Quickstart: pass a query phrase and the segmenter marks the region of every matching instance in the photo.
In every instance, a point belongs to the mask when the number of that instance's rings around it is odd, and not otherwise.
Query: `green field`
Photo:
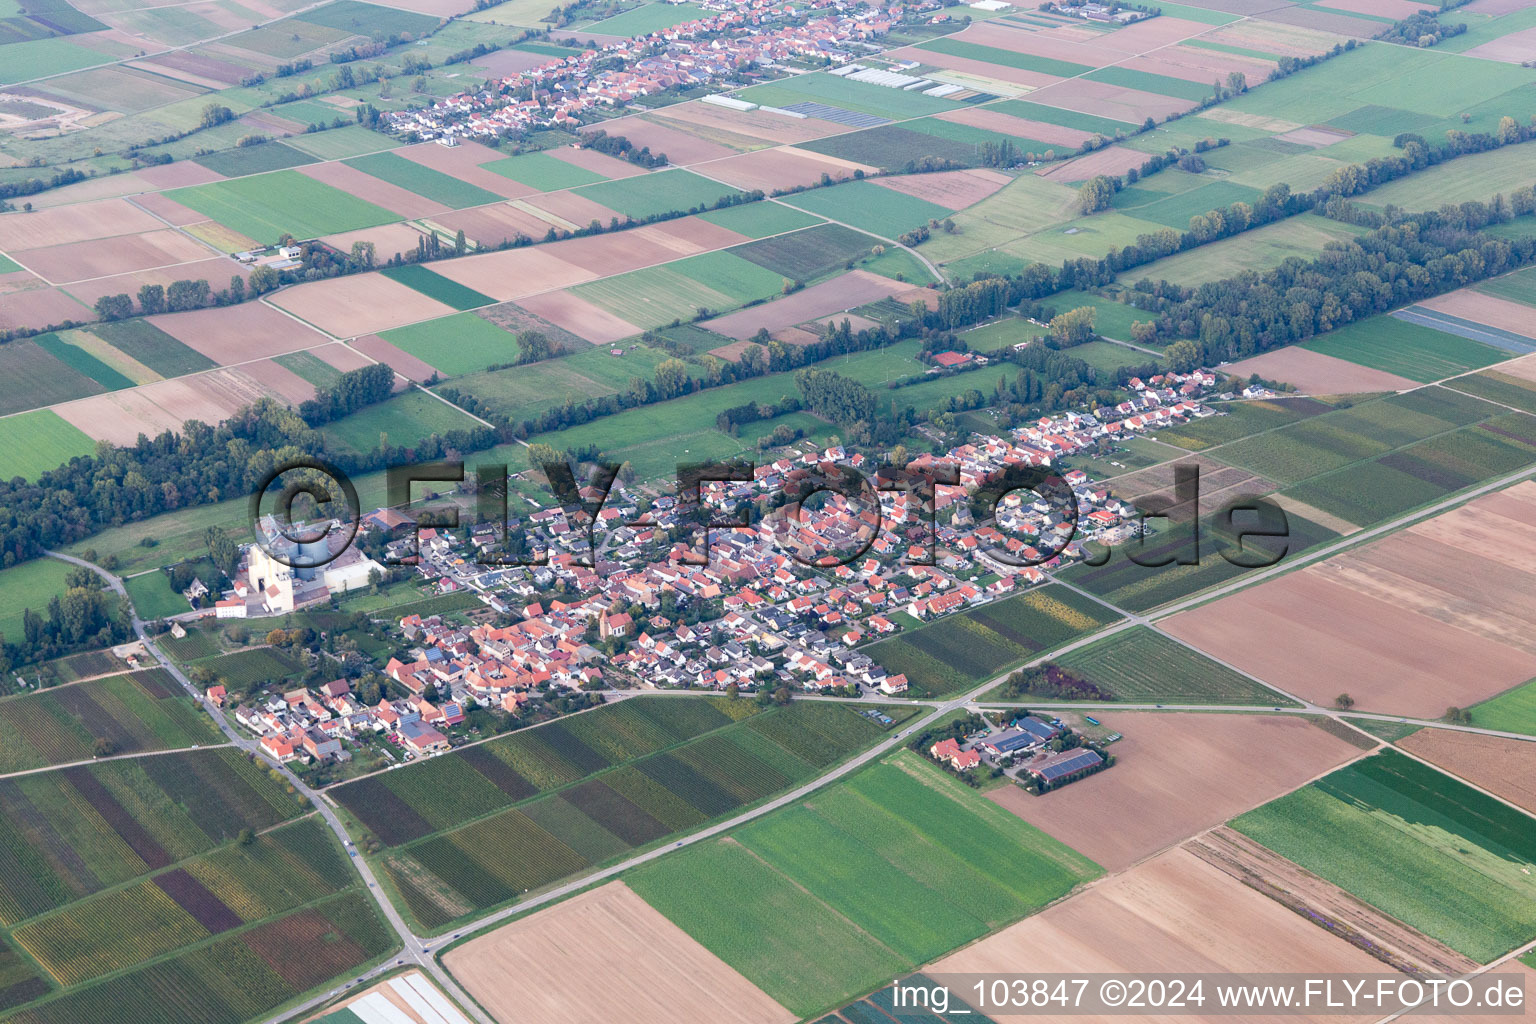
[[[83,348],[67,343],[56,331],[34,336],[33,342],[66,366],[91,379],[108,391],[133,387],[135,382]]]
[[[399,215],[289,169],[265,174],[168,191],[165,195],[259,242],[274,244],[284,232],[303,239],[397,222]]]
[[[712,698],[629,701],[519,732],[411,769],[377,775],[338,787],[333,793],[382,843],[395,848],[383,855],[383,868],[414,917],[429,929],[443,928],[458,918],[493,907],[681,831],[687,831],[809,779],[884,734],[880,726],[851,708],[807,702],[765,712],[749,702]]]
[[[710,12],[692,3],[670,3],[648,2],[607,20],[586,24],[585,28],[593,32],[623,36],[639,36],[663,30],[676,25],[710,16]]]
[[[1113,139],[1118,131],[1133,131],[1141,126],[1108,118],[1022,100],[1006,100],[991,105],[989,109],[1023,118],[1100,134]]]
[[[571,164],[541,152],[532,152],[505,158],[481,165],[485,169],[544,192],[585,185],[607,180],[606,176]]]
[[[1180,231],[1187,230],[1192,217],[1228,207],[1238,202],[1251,203],[1261,195],[1257,189],[1228,181],[1216,180],[1175,194],[1155,198],[1141,205],[1116,203],[1117,208],[1126,209],[1139,218],[1153,221]]]
[[[786,107],[805,102],[816,102],[843,109],[895,120],[910,118],[956,109],[962,105],[956,102],[851,80],[821,73],[798,76],[769,84],[754,86],[734,94],[738,98],[761,105]]]
[[[420,390],[413,390],[369,407],[326,425],[323,429],[327,442],[355,452],[367,452],[378,446],[385,436],[391,446],[411,446],[433,434],[445,434],[451,431],[473,429],[481,425],[458,409]]]
[[[68,685],[0,700],[0,774],[92,759],[97,740],[106,740],[116,754],[186,747],[220,742],[220,734],[167,672],[157,669]]]
[[[0,570],[0,635],[11,637],[23,637],[23,612],[30,607],[41,615],[46,615],[46,607],[50,598],[56,595],[62,595],[65,589],[65,576],[69,568],[66,563],[50,558],[39,558]]]
[[[661,327],[677,319],[692,320],[702,308],[716,314],[729,311],[749,301],[769,298],[783,292],[785,278],[728,252],[716,251],[575,286],[571,292],[604,308],[639,328]]]
[[[295,16],[296,20],[338,29],[348,33],[383,38],[399,34],[408,34],[419,37],[434,31],[441,24],[438,18],[405,10],[367,3],[360,0],[334,0],[317,8]]]
[[[1487,345],[1387,316],[1379,316],[1363,320],[1302,343],[1303,348],[1423,382],[1435,381],[1508,359],[1510,354]]]
[[[90,333],[164,377],[170,378],[213,368],[218,365],[212,360],[143,319],[128,320],[93,324],[89,329]]]
[[[346,165],[424,197],[456,209],[502,202],[502,196],[403,157],[393,152],[383,152],[345,160]]]
[[[839,224],[820,224],[807,228],[737,246],[727,251],[790,280],[812,282],[825,275],[844,268],[848,262],[867,257],[878,241],[870,236]],[[779,206],[789,214],[796,212]]]
[[[1129,285],[1142,280],[1175,282],[1190,287],[1228,278],[1242,271],[1264,272],[1275,268],[1288,258],[1315,259],[1330,242],[1344,241],[1357,235],[1361,229],[1317,216],[1295,216],[1157,260],[1151,263],[1125,271],[1119,278],[1120,284]]]
[[[1529,176],[1533,147],[1523,144],[1506,146],[1493,151],[1465,156],[1449,163],[1430,168],[1384,185],[1361,198],[1372,206],[1381,207],[1391,204],[1413,211],[1439,208],[1440,204],[1490,200],[1497,193],[1507,193],[1523,184]]]
[[[382,268],[382,275],[436,300],[459,310],[467,310],[495,304],[496,300],[439,274],[419,264],[404,264]]]
[[[348,158],[400,146],[399,142],[387,136],[358,125],[350,125],[344,127],[299,135],[288,140],[284,143],[309,153],[323,160],[335,160]]]
[[[1536,382],[1494,370],[1487,370],[1450,380],[1447,386],[1493,402],[1536,414]]]
[[[921,50],[1022,70],[1031,71],[1064,78],[1071,78],[1093,70],[1093,66],[1028,54],[946,37],[919,44],[915,48]]]
[[[1207,100],[1213,93],[1213,85],[1199,83],[1177,78],[1113,66],[1091,71],[1083,75],[1084,79],[1136,90],[1194,101]]]
[[[1194,451],[1199,451],[1328,412],[1331,407],[1312,398],[1278,399],[1219,403],[1213,406],[1221,415],[1192,421],[1181,426],[1159,430],[1157,436],[1161,441]]]
[[[1101,605],[1064,588],[1050,586],[942,617],[929,624],[867,647],[867,654],[890,672],[906,674],[915,696],[942,696],[965,690],[1062,644],[1107,625],[1118,617]]]
[[[1526,815],[1427,766],[1388,749],[1233,820],[1235,828],[1389,914],[1481,963],[1489,961],[1536,936],[1536,845],[1536,833]]]
[[[632,378],[649,379],[654,376],[655,369],[666,357],[663,352],[640,345],[629,345],[622,356],[613,356],[608,348],[593,348],[567,356],[533,364],[474,374],[456,382],[454,386],[486,403],[496,412],[514,421],[535,416],[548,409],[560,406],[570,399],[581,400],[615,393],[628,386]],[[718,339],[711,347],[724,343],[726,339]]]
[[[628,885],[680,927],[798,1016],[812,1016],[1042,907],[1100,872],[1095,864],[904,750],[890,759],[729,835],[649,863],[626,876]]]
[[[124,581],[125,587],[139,617],[150,620],[190,611],[191,607],[183,596],[171,589],[169,577],[161,570],[128,577]]]
[[[301,351],[274,356],[274,361],[288,369],[318,388],[328,388],[340,378],[342,372],[309,351]]]
[[[1471,710],[1473,723],[1481,727],[1536,736],[1536,681],[1531,681],[1475,706]]]
[[[892,239],[915,228],[927,226],[931,219],[945,220],[953,215],[953,211],[934,203],[866,181],[856,181],[787,196],[783,201],[795,207],[837,220],[888,239]]]
[[[1054,659],[1054,663],[1072,671],[1122,701],[1134,703],[1287,705],[1297,706],[1267,687],[1216,662],[1148,627],[1138,626],[1117,633]]]
[[[57,75],[82,68],[109,63],[112,59],[105,54],[60,38],[44,38],[5,45],[3,68],[0,72],[0,85],[8,85],[40,77]]]
[[[504,365],[516,361],[518,351],[515,335],[472,313],[461,313],[383,332],[380,336],[397,347],[437,368],[445,376],[452,377],[475,372],[494,365]]]
[[[616,211],[621,215],[638,219],[710,207],[723,197],[737,193],[736,189],[681,169],[670,169],[622,179],[601,182],[574,190],[575,193]]]
[[[699,219],[734,231],[753,239],[790,232],[816,224],[820,221],[811,215],[776,202],[755,202],[700,214]]]
[[[1476,290],[1489,294],[1530,305],[1536,305],[1536,266],[1502,276],[1486,280],[1475,286]]]
[[[93,454],[97,443],[86,434],[51,410],[43,409],[0,418],[0,479],[9,480],[18,476],[31,480],[44,472],[58,468],[76,456]]]
[[[195,162],[226,177],[236,177],[278,170],[317,162],[318,158],[281,142],[271,141],[260,144],[236,148],[195,158]]]

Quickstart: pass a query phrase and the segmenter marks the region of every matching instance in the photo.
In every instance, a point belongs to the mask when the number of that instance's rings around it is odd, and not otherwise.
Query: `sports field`
[[[1486,962],[1536,936],[1536,837],[1527,816],[1431,768],[1388,749],[1232,821],[1235,828],[1389,914],[1478,961]]]
[[[200,212],[238,232],[263,243],[276,243],[284,232],[303,239],[392,223],[399,219],[396,214],[292,170],[282,171],[179,189],[165,193],[169,198]]]
[[[906,674],[915,696],[942,696],[969,688],[1051,649],[1112,622],[1116,617],[1103,606],[1062,587],[1049,586],[940,618],[929,624],[867,647],[867,654],[891,673]]]
[[[1056,658],[1052,662],[1082,677],[1119,699],[1130,703],[1296,705],[1263,685],[1148,627],[1136,626]]]
[[[865,181],[855,181],[824,188],[815,189],[784,198],[784,202],[809,212],[835,219],[889,240],[916,228],[926,227],[933,218],[942,221],[953,216],[953,211],[937,204]]]
[[[1496,363],[1510,357],[1508,353],[1484,344],[1388,316],[1379,316],[1363,320],[1302,343],[1303,348],[1423,382],[1435,381]]]
[[[0,418],[0,479],[8,480],[18,476],[33,480],[42,472],[57,468],[76,456],[93,454],[96,444],[94,440],[51,410],[37,410]]]
[[[460,310],[466,310],[495,304],[495,299],[456,282],[420,264],[404,264],[404,265],[385,267],[381,272],[383,276],[409,287],[433,299]]]
[[[518,354],[516,336],[472,313],[461,313],[384,332],[380,336],[393,345],[435,367],[445,376],[450,377],[476,372],[493,365],[504,365],[514,362]]]
[[[736,193],[736,189],[681,169],[670,169],[627,178],[601,182],[573,190],[575,194],[605,206],[631,218],[638,219],[710,207],[723,197]]]
[[[1481,727],[1536,736],[1536,681],[1531,681],[1475,706],[1471,711],[1473,722]]]
[[[434,201],[456,209],[501,202],[502,196],[391,152],[380,152],[343,161],[350,167]]]
[[[631,889],[784,1006],[802,1016],[811,1016],[1043,906],[1101,872],[1091,861],[988,801],[907,750],[839,784],[720,838],[648,864],[626,877]]]

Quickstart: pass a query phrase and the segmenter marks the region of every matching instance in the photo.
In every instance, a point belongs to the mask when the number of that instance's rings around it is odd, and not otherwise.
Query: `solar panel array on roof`
[[[1090,750],[1079,750],[1055,762],[1034,770],[1043,779],[1048,782],[1101,763],[1102,759],[1097,752]]]

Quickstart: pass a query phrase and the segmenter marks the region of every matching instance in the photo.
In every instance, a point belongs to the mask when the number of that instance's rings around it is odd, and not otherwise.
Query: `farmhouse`
[[[934,744],[930,748],[930,755],[936,760],[948,763],[958,771],[967,771],[976,767],[980,762],[980,754],[973,750],[962,750],[956,740],[951,738]]]
[[[441,732],[419,720],[402,722],[399,731],[399,735],[405,748],[419,756],[449,750],[449,741]]]

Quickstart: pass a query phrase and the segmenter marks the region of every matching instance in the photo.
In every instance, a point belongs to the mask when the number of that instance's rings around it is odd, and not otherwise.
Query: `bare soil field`
[[[450,314],[453,308],[376,272],[301,284],[272,295],[273,304],[339,339],[378,332],[384,330]],[[445,265],[466,261],[444,261]]]
[[[1497,372],[1531,381],[1536,381],[1536,352],[1497,365]]]
[[[1361,709],[1434,719],[1449,706],[1469,706],[1536,676],[1536,642],[1527,625],[1536,611],[1536,545],[1529,526],[1536,521],[1536,483],[1524,482],[1365,546],[1161,621],[1163,629],[1268,682],[1321,704],[1331,704],[1338,693],[1347,691]]]
[[[998,133],[1032,139],[1073,149],[1094,137],[1093,133],[1019,117],[987,109],[965,108],[935,115],[938,119],[980,128]]]
[[[327,339],[261,302],[248,302],[236,306],[160,315],[149,318],[150,322],[214,361],[224,365],[262,358],[323,344]]]
[[[4,227],[7,249],[24,250],[48,247],[126,234],[137,234],[162,230],[165,225],[149,214],[123,199],[110,199],[37,211],[27,214],[16,213],[5,215],[0,220]]]
[[[1414,13],[1424,9],[1424,5],[1410,0],[1318,0],[1319,6],[1344,11],[1400,20],[1408,17]]]
[[[16,250],[12,253],[18,260],[39,275],[59,284],[208,259],[212,255],[208,248],[178,231],[164,227],[160,230],[26,250]],[[238,266],[230,262],[231,271]]]
[[[1510,63],[1520,64],[1532,59],[1532,54],[1536,52],[1536,28],[1528,28],[1464,51],[1466,55]]]
[[[1046,73],[990,63],[977,59],[926,50],[915,47],[903,47],[889,51],[887,55],[894,59],[917,62],[984,79],[1036,89],[1065,82],[1064,78]]]
[[[789,296],[751,307],[705,322],[700,326],[738,340],[749,339],[765,326],[770,332],[891,296],[907,289],[905,284],[866,271],[856,270],[847,272],[820,284],[805,288]]]
[[[1193,839],[1183,848],[1238,881],[1316,923],[1395,970],[1416,974],[1465,974],[1477,969],[1478,963],[1411,928],[1225,825]]]
[[[498,251],[435,263],[432,269],[441,275],[500,301],[506,301],[530,294],[564,287],[590,280],[601,275],[603,271],[568,261],[556,254],[552,245]],[[602,236],[595,236],[594,240],[601,240]]]
[[[442,376],[441,371],[425,361],[402,350],[376,334],[352,340],[351,348],[391,367],[396,373],[418,382],[424,382],[435,375]]]
[[[392,151],[400,156],[464,181],[506,198],[513,198],[534,194],[537,190],[483,168],[479,165],[503,158],[506,154],[471,141],[461,141],[459,145],[451,148],[431,143],[423,143],[399,148]]]
[[[1382,371],[1371,369],[1330,356],[1291,346],[1274,350],[1258,356],[1232,364],[1227,370],[1233,374],[1245,378],[1254,373],[1265,379],[1292,383],[1305,394],[1326,395],[1406,390],[1420,386],[1416,382]]]
[[[1381,972],[1381,963],[1183,849],[1175,849],[1122,874],[1109,877],[1070,898],[942,960],[925,972],[931,976],[952,972],[1014,974],[1025,968],[1032,973],[1217,972]],[[1375,1021],[1376,1015],[1331,1016],[1242,1016],[1250,1024],[1308,1021],[1336,1024]],[[1071,1018],[1083,1024],[1114,1024],[1125,1017],[1080,1015]],[[1160,1022],[1200,1021],[1205,1017],[1170,1014],[1156,1017]]]
[[[569,146],[562,146],[546,151],[546,155],[579,168],[585,169],[612,179],[623,178],[645,173],[645,169],[627,161],[585,148],[579,149]]]
[[[143,284],[168,285],[177,280],[207,279],[214,290],[222,289],[233,276],[249,277],[250,270],[223,256],[209,256],[204,249],[205,258],[200,261],[106,277],[71,284],[67,288],[70,294],[81,302],[91,306],[102,295],[122,293],[134,295]]]
[[[372,176],[340,162],[324,162],[301,166],[296,170],[308,177],[337,188],[354,196],[387,209],[404,219],[414,219],[433,216],[449,211],[449,207]]]
[[[345,343],[335,342],[308,350],[312,354],[333,367],[344,372],[370,365],[371,361],[362,354],[354,350]]]
[[[1038,56],[1074,62],[1095,67],[1112,64],[1124,58],[1126,50],[1111,44],[1110,40],[1127,30],[1123,29],[1094,36],[1088,40],[1075,39],[1059,30],[1049,30],[1038,32],[1025,32],[1013,27],[977,22],[953,38],[961,41]],[[1140,52],[1148,47],[1138,47],[1134,52]]]
[[[268,391],[282,400],[295,406],[316,396],[315,386],[285,367],[271,360],[260,360],[240,365],[239,372],[255,381]]]
[[[845,131],[847,127],[815,118],[801,119],[759,111],[737,111],[696,100],[651,111],[651,116],[696,126],[702,130],[712,129],[773,143],[792,144],[820,138]]]
[[[234,63],[183,51],[176,51],[146,58],[143,62],[174,70],[188,72],[220,83],[225,87],[237,85],[250,73],[248,69]]]
[[[604,277],[650,266],[704,251],[704,247],[691,244],[676,235],[659,232],[659,224],[616,233],[574,238],[539,247],[564,262],[581,270],[587,275],[579,280]],[[559,281],[554,287],[565,287],[579,282],[568,277]]]
[[[46,282],[25,270],[0,274],[0,294],[6,294],[30,289],[47,287]]]
[[[1031,102],[1038,102],[1139,124],[1149,116],[1162,120],[1175,113],[1182,113],[1194,105],[1192,101],[1142,91],[1084,79],[1075,79],[1053,86],[1048,86],[1030,97]]]
[[[1209,30],[1210,26],[1203,23],[1173,17],[1163,16],[1155,19],[1135,23],[1102,36],[1103,45],[1120,50],[1125,53],[1142,53],[1199,35]]]
[[[1526,0],[1476,0],[1465,7],[1464,11],[1494,16],[1510,13],[1525,9],[1528,5]]]
[[[1360,749],[1301,718],[1236,714],[1093,712],[1106,726],[1125,736],[1111,746],[1117,762],[1112,769],[1092,775],[1063,790],[1035,798],[1014,784],[989,791],[987,798],[1080,851],[1109,870],[1118,871],[1294,789],[1363,753]],[[1255,750],[1267,752],[1255,759]]]
[[[1037,175],[1054,181],[1071,182],[1086,180],[1100,174],[1111,175],[1121,175],[1131,168],[1139,168],[1146,160],[1146,154],[1121,146],[1109,146],[1060,163],[1049,164],[1035,171]],[[1092,85],[1098,83],[1080,83]]]
[[[143,168],[135,173],[138,178],[154,188],[165,189],[204,184],[225,179],[224,175],[189,160],[183,160],[168,164]]]
[[[1467,781],[1531,812],[1536,814],[1536,743],[1518,740],[1438,729],[1425,728],[1398,742],[1400,747],[1441,767]]]
[[[709,163],[707,170],[709,175],[744,190],[760,189],[766,192],[798,185],[808,185],[819,182],[824,173],[835,179],[851,178],[855,170],[874,171],[871,166],[812,153],[791,147],[761,150]]]
[[[462,229],[468,238],[483,245],[494,246],[505,240],[513,240],[520,234],[536,240],[543,238],[551,226],[548,222],[508,204],[499,204],[447,213],[431,218],[434,223],[454,232]]]
[[[619,882],[612,882],[504,926],[447,953],[443,963],[476,1001],[502,1024],[532,1019],[551,1024],[589,1024],[594,1021],[624,1021],[628,1024],[672,1024],[677,1021],[708,1021],[717,1024],[790,1024],[797,1018]],[[594,984],[593,969],[602,964],[602,983]]]
[[[325,236],[321,240],[346,253],[356,241],[371,242],[375,247],[377,261],[381,263],[389,259],[393,254],[414,251],[423,232],[408,224],[396,223]]]
[[[485,68],[494,75],[500,77],[509,77],[554,61],[559,59],[548,55],[505,49],[474,59],[474,65]]]
[[[818,335],[810,331],[796,327],[789,327],[770,333],[773,338],[789,345],[803,346],[816,343],[822,340]]]
[[[218,370],[203,374],[152,383],[141,387],[94,396],[54,407],[58,414],[92,437],[121,445],[133,445],[141,432],[152,437],[166,430],[179,430],[184,421],[194,419],[213,425],[241,407],[264,395],[265,391],[255,380],[231,370]]]
[[[594,344],[607,344],[640,333],[640,328],[567,291],[554,291],[528,297],[519,301],[519,306]]]
[[[149,193],[135,197],[134,202],[170,224],[180,226],[207,221],[206,215],[185,206],[159,193]]]
[[[997,171],[982,169],[974,169],[895,177],[880,177],[875,184],[958,211],[979,202],[998,191],[1013,179],[1009,176]]]
[[[1303,56],[1325,52],[1335,44],[1343,41],[1345,37],[1332,32],[1308,29],[1298,26],[1282,26],[1261,21],[1248,20],[1223,27],[1203,37],[1207,40],[1224,44],[1257,49],[1283,56]],[[1267,0],[1254,0],[1268,9],[1272,6]],[[1212,0],[1206,0],[1204,6],[1213,7]],[[1250,0],[1229,0],[1246,4]],[[1233,13],[1255,13],[1249,11]]]
[[[564,191],[537,195],[530,199],[525,199],[516,205],[537,215],[541,213],[549,215],[543,218],[553,225],[571,230],[587,226],[594,219],[606,225],[615,217],[619,216],[617,212],[585,197]]]
[[[708,354],[727,361],[737,361],[747,351],[756,346],[752,341],[738,341],[709,350]]]
[[[1509,331],[1536,340],[1536,311],[1528,305],[1467,289],[1462,289],[1427,300],[1421,304],[1426,308],[1495,328]]]
[[[1131,58],[1118,66],[1210,85],[1216,77],[1225,80],[1228,73],[1237,72],[1245,74],[1249,82],[1262,82],[1276,65],[1275,62],[1189,47],[1174,46],[1160,50],[1151,55]]]
[[[1346,132],[1321,126],[1309,126],[1289,131],[1278,136],[1279,140],[1315,148],[1325,147],[1351,136]]]
[[[621,135],[628,139],[637,147],[648,147],[653,154],[665,154],[671,163],[685,165],[733,155],[736,151],[726,146],[709,141],[682,129],[656,123],[636,115],[631,115],[602,123],[600,127],[610,135]]]
[[[1298,6],[1271,10],[1255,16],[1261,20],[1357,38],[1367,38],[1377,30],[1372,27],[1375,23],[1343,14],[1330,14],[1322,10]]]
[[[0,328],[33,327],[45,327],[69,320],[89,321],[95,319],[94,312],[59,289],[53,288],[39,288],[10,293],[0,308]]]
[[[730,247],[749,240],[746,236],[732,230],[695,217],[684,217],[636,229],[634,235],[654,242],[681,256]]]

